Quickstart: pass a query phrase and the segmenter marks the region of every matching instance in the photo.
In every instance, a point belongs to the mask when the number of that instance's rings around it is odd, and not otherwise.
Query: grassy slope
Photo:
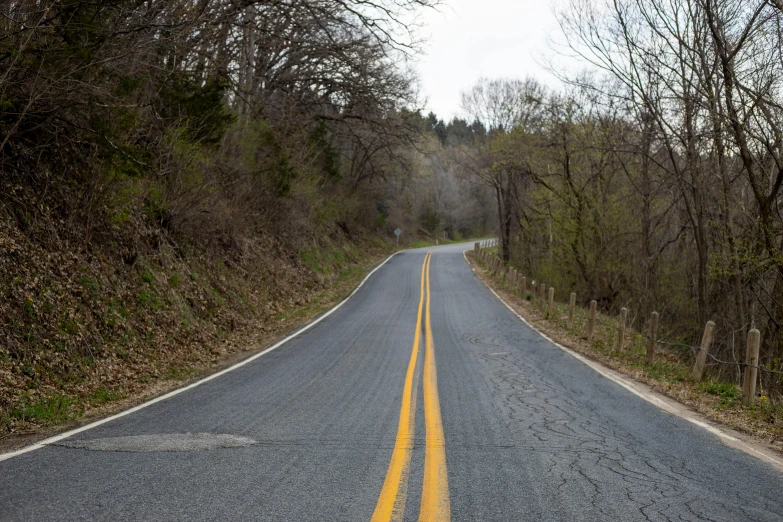
[[[5,446],[16,444],[30,434],[38,435],[114,411],[181,385],[247,355],[335,304],[352,290],[370,268],[392,251],[390,244],[376,238],[335,235],[302,249],[273,236],[257,237],[229,250],[209,250],[159,237],[130,256],[117,241],[76,249],[67,241],[34,242],[10,221],[0,224],[0,438]]]

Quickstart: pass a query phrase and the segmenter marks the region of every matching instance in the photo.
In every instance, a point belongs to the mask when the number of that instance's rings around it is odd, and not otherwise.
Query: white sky
[[[521,78],[531,76],[553,87],[559,83],[542,65],[553,53],[548,41],[549,37],[561,40],[553,6],[560,5],[562,0],[445,0],[438,12],[426,12],[422,20],[426,25],[422,34],[429,37],[425,47],[425,53],[416,66],[421,78],[422,95],[427,99],[425,115],[430,109],[445,121],[462,114],[460,107],[460,93],[472,87],[480,77],[497,78]]]

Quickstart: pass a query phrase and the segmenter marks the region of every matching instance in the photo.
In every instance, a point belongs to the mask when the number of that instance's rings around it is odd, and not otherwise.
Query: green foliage
[[[140,75],[130,76],[117,75],[117,86],[115,90],[115,95],[119,97],[124,97],[136,93],[142,88],[146,81],[144,77]]]
[[[340,155],[333,145],[329,135],[329,130],[325,122],[320,121],[311,133],[309,138],[311,143],[315,146],[318,151],[323,170],[326,174],[328,178],[334,181],[338,181],[342,179],[340,171]]]
[[[703,382],[699,384],[700,389],[710,394],[719,396],[721,398],[720,402],[715,406],[719,408],[724,408],[738,404],[742,397],[742,392],[736,385],[723,382]]]
[[[162,86],[159,102],[159,109],[162,115],[183,128],[188,139],[197,142],[205,144],[215,144],[222,138],[227,128],[235,121],[236,117],[225,105],[225,91],[227,87],[227,80],[211,77],[204,80],[193,78],[184,73],[176,75],[169,82]]]
[[[76,409],[77,399],[74,397],[61,394],[57,394],[50,397],[35,399],[27,399],[23,400],[22,404],[11,411],[10,417],[16,419],[23,421],[37,421],[46,424],[62,423],[73,418],[81,416],[81,410]]]
[[[98,282],[95,278],[87,276],[80,279],[80,283],[88,292],[93,298],[97,296],[99,290],[99,286]]]
[[[177,272],[173,272],[169,278],[168,282],[170,287],[176,289],[180,287],[182,283],[182,275]]]
[[[349,264],[354,262],[360,258],[360,254],[354,249],[349,247],[345,248],[333,247],[316,247],[308,249],[303,249],[300,253],[300,258],[305,265],[311,270],[316,273],[324,275],[332,275],[343,269]]]
[[[196,368],[191,366],[173,365],[168,368],[165,373],[164,377],[169,380],[173,380],[182,381],[198,375],[201,372]]]
[[[261,142],[266,148],[268,153],[261,166],[261,174],[266,176],[269,181],[274,192],[278,197],[282,197],[290,195],[293,182],[297,176],[296,170],[291,163],[288,155],[277,136],[272,127],[264,122],[261,128]]]
[[[157,296],[155,292],[148,289],[143,290],[137,295],[136,300],[137,304],[143,308],[150,309],[159,309],[161,306]]]
[[[103,386],[96,389],[91,395],[89,401],[92,405],[96,406],[119,400],[125,397],[124,393],[118,390],[112,390]]]
[[[143,207],[142,208],[147,217],[154,222],[166,227],[168,224],[168,208],[162,193],[158,188],[153,185],[150,185],[145,194]]]
[[[24,312],[28,319],[32,320],[36,318],[37,313],[34,306],[32,298],[26,297],[23,302],[23,306]]]
[[[685,367],[681,365],[675,364],[665,361],[657,360],[651,365],[644,365],[644,367],[647,371],[649,376],[654,379],[661,381],[674,382],[681,382],[685,380],[687,371]]]
[[[420,224],[422,228],[430,233],[435,233],[437,230],[441,222],[440,216],[438,214],[436,210],[429,206],[426,206],[422,211],[419,220]]]
[[[141,123],[136,114],[131,111],[122,109],[116,109],[109,115],[97,112],[89,114],[89,124],[95,133],[97,147],[102,166],[109,177],[123,177],[139,178],[150,171],[150,164],[153,158],[152,152],[148,148],[132,143],[126,143],[128,136],[132,134],[136,126]]]
[[[73,317],[67,316],[62,319],[60,323],[60,329],[63,334],[68,335],[76,335],[79,331],[79,324],[77,320]]]

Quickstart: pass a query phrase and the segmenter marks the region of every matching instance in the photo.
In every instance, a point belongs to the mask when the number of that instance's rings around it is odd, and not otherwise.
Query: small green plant
[[[74,318],[70,317],[66,317],[62,319],[60,325],[60,329],[63,334],[69,335],[73,335],[79,332],[79,324]]]
[[[189,366],[179,366],[176,365],[169,367],[164,376],[167,380],[185,380],[197,374],[199,371],[197,368]]]
[[[30,319],[35,319],[37,314],[36,313],[32,298],[26,297],[23,303],[23,308],[26,316]]]
[[[89,277],[84,277],[80,279],[80,284],[87,290],[90,295],[94,297],[98,294],[99,286],[98,282],[95,278]]]
[[[170,287],[175,289],[180,287],[182,283],[182,275],[177,272],[173,272],[169,278],[168,282]]]
[[[61,394],[35,400],[26,399],[21,405],[12,410],[11,415],[12,418],[24,421],[36,421],[44,423],[60,423],[79,416],[83,413],[75,408],[77,398]]]
[[[143,281],[149,284],[151,284],[154,282],[154,278],[152,274],[149,272],[146,272],[142,273],[141,277]]]
[[[100,405],[123,398],[124,394],[117,390],[111,390],[105,387],[100,387],[93,392],[90,397],[90,403],[93,405]]]
[[[741,398],[742,394],[739,388],[733,384],[717,382],[704,382],[699,385],[700,389],[709,394],[719,396],[721,399],[715,407],[724,408],[737,404]]]
[[[761,395],[756,403],[749,406],[746,411],[749,417],[753,419],[760,420],[770,425],[773,429],[779,433],[783,433],[783,404],[774,402],[766,395]]]
[[[158,298],[154,292],[150,290],[144,290],[137,295],[136,301],[139,306],[150,309],[159,308],[159,303]]]
[[[656,380],[671,382],[681,382],[686,379],[685,368],[681,366],[675,365],[665,361],[655,361],[652,365],[640,364],[638,366],[646,369],[650,377]]]

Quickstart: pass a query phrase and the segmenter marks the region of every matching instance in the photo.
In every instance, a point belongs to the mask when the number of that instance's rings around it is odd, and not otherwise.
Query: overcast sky
[[[539,64],[546,62],[544,57],[553,55],[547,42],[550,35],[559,39],[559,28],[553,12],[553,6],[561,4],[562,0],[444,0],[444,5],[436,12],[426,12],[423,21],[426,25],[423,32],[430,37],[425,47],[426,53],[417,64],[421,79],[423,95],[427,98],[426,110],[431,110],[446,121],[460,114],[460,92],[469,88],[482,76],[493,78],[501,77],[520,78],[530,75],[549,85],[557,85],[557,80]]]

